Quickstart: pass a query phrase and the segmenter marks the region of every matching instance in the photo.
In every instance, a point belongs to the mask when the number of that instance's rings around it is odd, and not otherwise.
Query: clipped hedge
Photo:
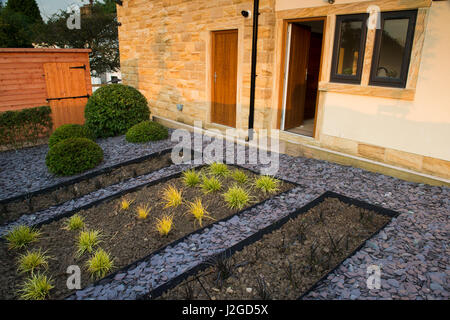
[[[46,138],[50,135],[53,124],[51,116],[51,108],[48,106],[39,106],[41,107],[36,107],[24,109],[17,111],[8,111],[0,113],[0,145],[10,146],[14,148],[21,148],[26,142],[35,143],[40,139]]]
[[[66,124],[57,128],[49,138],[49,146],[50,148],[62,141],[69,138],[87,138],[91,140],[95,139],[94,138],[94,134],[86,127],[78,124]]]
[[[111,84],[97,89],[89,99],[85,109],[85,125],[94,133],[96,137],[107,137],[125,134],[128,129],[142,121],[149,119],[150,113],[146,98],[136,89],[130,86],[119,84]]]
[[[150,141],[155,141],[169,138],[168,137],[168,129],[160,124],[159,123],[147,120],[135,125],[128,130],[126,134],[126,141],[134,143],[142,143]]]
[[[96,167],[103,159],[103,151],[98,144],[91,140],[86,138],[68,138],[54,145],[49,151],[46,157],[46,164],[50,171],[51,172],[57,175],[62,175],[67,176],[77,174]]]

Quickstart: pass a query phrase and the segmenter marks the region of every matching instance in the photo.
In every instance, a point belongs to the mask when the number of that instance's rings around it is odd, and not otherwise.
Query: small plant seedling
[[[272,298],[272,294],[268,287],[268,286],[263,276],[261,275],[259,275],[257,279],[257,284],[256,289],[259,296],[262,300],[271,300]]]
[[[203,175],[201,188],[203,189],[204,193],[208,193],[218,191],[222,188],[222,184],[221,183],[217,178],[213,176],[209,178]]]
[[[84,218],[78,214],[76,214],[67,219],[66,222],[65,229],[73,231],[74,230],[76,230],[83,229],[85,225],[84,220]]]
[[[21,273],[29,272],[33,273],[35,269],[42,268],[48,269],[48,262],[49,258],[46,254],[46,252],[41,252],[41,248],[40,250],[29,251],[19,256],[18,261],[18,271]]]
[[[246,183],[248,181],[248,177],[244,171],[237,169],[232,172],[232,176],[233,180],[234,180],[239,183],[242,184]]]
[[[91,276],[98,279],[104,277],[111,271],[114,266],[113,260],[107,252],[100,248],[95,251],[94,255],[86,262],[88,270],[91,274]]]
[[[120,205],[120,209],[124,211],[128,210],[133,202],[134,202],[134,199],[123,198],[122,200],[121,198]]]
[[[161,219],[157,219],[157,221],[156,228],[160,235],[163,236],[167,236],[170,232],[172,230],[173,224],[173,217],[168,215],[164,215]]]
[[[93,231],[84,231],[80,232],[80,233],[78,241],[78,245],[77,256],[79,257],[85,253],[85,252],[92,253],[94,249],[94,247],[98,245],[101,241],[100,238],[101,234],[100,231],[96,230],[91,230]]]
[[[41,233],[33,228],[24,225],[20,225],[13,228],[5,237],[8,243],[8,247],[11,249],[20,249],[26,247],[29,243],[37,241],[37,240]]]
[[[137,215],[139,219],[146,219],[148,216],[150,212],[150,208],[147,203],[146,205],[141,205],[137,207]]]
[[[346,235],[343,235],[338,239],[337,240],[333,238],[331,234],[328,231],[327,234],[329,238],[332,251],[332,253],[336,253],[337,254],[340,250],[339,245],[341,241],[344,237]]]
[[[255,184],[257,188],[261,190],[265,193],[273,193],[279,190],[279,180],[274,178],[275,177],[267,176],[262,176],[258,178],[257,177]]]
[[[226,256],[222,254],[218,256],[207,261],[207,265],[208,264],[214,267],[215,267],[216,271],[217,277],[215,282],[218,287],[222,287],[223,283],[223,281],[230,277],[233,274],[234,270],[234,265],[231,259],[226,257]]]
[[[179,206],[182,202],[182,192],[175,187],[173,186],[169,186],[164,190],[163,194],[163,198],[166,203],[165,208],[171,207],[175,207]]]
[[[44,300],[49,294],[50,290],[54,288],[53,284],[51,279],[44,275],[40,274],[32,274],[31,277],[24,282],[21,289],[19,291],[19,297],[24,300]]]
[[[202,222],[204,218],[206,218],[213,219],[208,212],[205,207],[204,207],[200,198],[196,198],[194,202],[189,202],[188,205],[189,209],[188,213],[190,213],[199,223],[200,227],[202,227]]]
[[[223,163],[219,163],[215,162],[216,163],[211,163],[209,166],[209,172],[213,175],[219,177],[226,177],[229,173],[228,167],[227,165]]]
[[[227,192],[224,194],[224,198],[227,203],[228,207],[232,209],[241,209],[245,206],[250,202],[250,196],[248,192],[241,187],[237,186],[234,186],[229,188]]]
[[[191,281],[186,281],[184,285],[184,294],[185,300],[193,300],[194,298],[194,289],[192,284]]]
[[[200,175],[193,169],[183,172],[183,182],[186,186],[190,187],[194,187],[198,184],[200,183]]]

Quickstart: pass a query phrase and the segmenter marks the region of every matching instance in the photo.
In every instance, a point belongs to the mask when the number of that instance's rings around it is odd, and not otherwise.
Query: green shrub
[[[50,149],[46,157],[46,165],[53,174],[68,176],[80,173],[95,167],[103,160],[103,152],[99,145],[92,141],[86,138],[69,138],[58,143]]]
[[[147,121],[143,121],[135,125],[128,130],[126,134],[126,141],[133,143],[144,143],[150,141],[154,141],[166,139],[168,138],[168,132],[167,128],[156,122],[148,120]]]
[[[96,137],[107,137],[125,134],[128,129],[141,122],[149,119],[150,113],[146,98],[136,89],[130,86],[119,84],[111,84],[97,89],[89,99],[85,109],[85,114],[86,126],[94,133]]]
[[[50,148],[57,144],[57,143],[69,138],[87,138],[93,140],[94,136],[92,132],[86,127],[78,124],[68,124],[58,127],[49,138],[49,146]]]
[[[21,148],[25,142],[36,143],[39,139],[48,137],[52,129],[53,122],[51,116],[51,108],[48,106],[40,106],[42,107],[29,108],[17,111],[8,111],[0,113],[0,145],[12,146],[14,148]]]

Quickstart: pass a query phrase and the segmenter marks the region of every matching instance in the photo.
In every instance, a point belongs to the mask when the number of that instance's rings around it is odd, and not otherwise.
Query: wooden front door
[[[44,68],[47,91],[47,96],[48,102],[52,110],[52,114],[54,125],[54,129],[64,124],[84,124],[84,111],[88,98],[88,94],[91,94],[86,87],[86,72],[89,72],[87,67],[81,63],[45,63]]]
[[[305,98],[306,94],[307,82],[306,80],[311,32],[308,28],[298,25],[292,23],[291,31],[288,78],[287,85],[285,111],[285,119],[284,128],[285,130],[300,126],[304,119]]]
[[[237,66],[238,30],[227,30],[225,31],[217,31],[212,33],[212,100],[211,121],[220,124],[232,127],[236,127],[236,106],[237,84]]]

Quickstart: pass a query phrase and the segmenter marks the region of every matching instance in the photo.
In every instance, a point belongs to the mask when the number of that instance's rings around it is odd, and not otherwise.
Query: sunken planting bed
[[[192,233],[198,233],[211,224],[225,220],[276,195],[293,189],[296,185],[288,182],[265,176],[261,176],[255,172],[237,166],[215,164],[199,166],[193,169],[168,176],[104,200],[100,200],[88,208],[77,210],[35,226],[30,230],[38,233],[35,239],[15,248],[11,236],[14,230],[9,233],[0,243],[0,299],[62,299],[76,292],[67,288],[67,266],[76,265],[81,268],[81,288],[126,269],[135,262],[150,256],[167,246],[183,240]],[[25,285],[32,277],[46,276],[49,290],[38,296],[28,295]],[[36,265],[33,270],[22,269],[24,260],[28,253],[42,254],[44,262]],[[87,241],[92,247],[84,245],[81,240],[82,235],[88,237],[88,232],[95,241]],[[93,258],[99,258],[96,262],[103,261],[95,267]]]
[[[99,170],[93,171],[55,185],[30,193],[20,196],[10,198],[0,201],[0,225],[8,223],[17,219],[22,215],[29,214],[63,203],[72,199],[80,197],[95,191],[131,178],[149,173],[171,165],[171,149],[167,149],[160,152],[154,153]]]
[[[362,247],[366,241],[377,233],[398,213],[362,202],[331,192],[326,193],[295,212],[233,246],[228,250],[195,267],[154,290],[147,295],[147,299],[190,299],[213,300],[268,299],[286,300],[302,298],[341,264],[346,259]]]

